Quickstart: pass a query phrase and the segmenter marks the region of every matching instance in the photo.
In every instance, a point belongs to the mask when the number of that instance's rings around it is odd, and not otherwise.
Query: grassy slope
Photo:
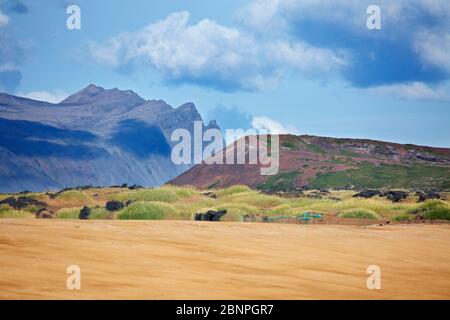
[[[348,184],[354,185],[359,188],[431,188],[433,187],[446,190],[450,190],[450,177],[449,168],[434,166],[414,165],[410,166],[400,165],[390,165],[384,164],[376,165],[366,162],[360,165],[358,169],[353,169],[331,173],[323,174],[314,179],[311,183],[311,188],[327,188],[344,186]]]

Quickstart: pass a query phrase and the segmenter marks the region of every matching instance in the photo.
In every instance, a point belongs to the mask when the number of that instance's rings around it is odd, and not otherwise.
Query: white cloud
[[[269,53],[274,60],[285,64],[291,68],[294,68],[307,74],[310,73],[326,73],[331,71],[334,69],[345,66],[347,63],[344,58],[345,54],[343,53],[339,56],[331,50],[313,47],[301,42],[291,43],[281,41],[270,45],[269,48]]]
[[[20,93],[20,92],[16,95],[26,98],[35,100],[48,102],[52,103],[56,103],[55,104],[60,102],[69,96],[70,95],[65,92],[60,90],[56,90],[51,92],[47,91],[34,91],[26,93]]]
[[[417,37],[415,44],[415,49],[421,57],[425,65],[438,67],[447,71],[450,72],[450,32],[446,31],[438,32],[422,31]]]
[[[90,52],[97,62],[106,66],[115,67],[132,63],[142,66],[149,65],[161,73],[164,79],[169,81],[193,83],[217,88],[225,91],[238,89],[249,90],[264,90],[276,86],[287,69],[294,67],[301,71],[311,73],[327,71],[336,65],[342,65],[343,58],[329,50],[314,48],[302,43],[296,43],[278,42],[274,45],[271,41],[257,40],[250,34],[240,29],[223,26],[205,18],[196,24],[189,25],[189,12],[175,12],[165,18],[135,32],[122,33],[110,39],[105,44],[90,43]]]
[[[1,11],[0,12],[0,27],[6,26],[9,22],[9,17],[6,15]]]
[[[450,83],[446,85],[431,86],[426,84],[422,82],[412,82],[410,83],[389,85],[385,86],[380,86],[371,88],[365,90],[371,93],[379,94],[396,97],[400,99],[409,100],[438,101],[436,102],[450,102]]]
[[[266,130],[270,132],[272,134],[293,134],[298,135],[299,133],[298,129],[294,126],[290,125],[284,125],[279,122],[276,121],[265,116],[256,116],[258,117],[253,117],[251,124],[254,129],[261,130]]]
[[[279,18],[278,15],[282,0],[257,0],[244,7],[237,12],[237,18],[246,25],[251,27],[259,31],[275,30],[285,28],[285,21]]]

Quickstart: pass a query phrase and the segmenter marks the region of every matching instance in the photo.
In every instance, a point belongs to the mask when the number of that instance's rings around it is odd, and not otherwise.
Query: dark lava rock
[[[430,199],[444,199],[444,198],[441,194],[434,190],[431,190],[427,192],[419,191],[416,192],[416,196],[418,196],[419,197],[418,202],[423,202]]]
[[[125,204],[126,208],[127,207],[133,203],[135,202],[132,200],[127,200]]]
[[[339,202],[343,200],[337,197],[329,197],[328,199],[332,200],[333,201]]]
[[[86,207],[84,207],[80,210],[79,219],[85,220],[89,219],[90,213],[91,215],[91,210],[90,208],[85,206]]]
[[[322,195],[317,193],[311,193],[309,194],[305,197],[312,199],[319,199],[317,200],[323,199]]]
[[[407,198],[409,194],[407,192],[401,191],[390,191],[386,193],[387,200],[388,199],[394,202],[399,202]]]
[[[329,190],[325,189],[321,189],[320,191],[319,189],[319,193],[323,195],[330,195],[331,194]]]
[[[106,204],[106,210],[111,212],[115,211],[119,211],[123,209],[125,206],[122,202],[111,200],[113,201],[108,201]]]
[[[382,194],[382,192],[378,190],[364,190],[352,196],[355,197],[366,198],[371,198],[375,196],[378,196]]]
[[[253,214],[246,214],[244,217],[244,222],[256,222],[256,216]]]
[[[145,188],[143,186],[134,184],[134,185],[128,187],[129,190],[134,190],[141,189]]]
[[[202,193],[202,195],[210,198],[215,199],[217,198],[217,195],[213,192],[205,192],[207,193]]]
[[[280,197],[289,198],[299,198],[303,196],[304,196],[304,194],[302,190],[298,189],[293,189],[295,190],[283,191],[278,191],[274,193],[273,194]]]
[[[121,188],[127,188],[128,186],[128,184],[127,183],[123,183],[121,186]]]
[[[0,200],[0,205],[4,205],[5,204],[17,210],[23,209],[28,207],[31,206],[44,207],[48,205],[44,202],[39,201],[29,197],[23,196],[17,197],[19,198],[11,197],[7,198],[1,201]]]
[[[198,221],[220,221],[221,217],[225,215],[227,212],[227,210],[220,210],[216,211],[210,210],[205,213],[196,213],[195,216],[195,220]]]
[[[40,208],[36,213],[36,218],[41,219],[50,219],[54,218],[53,212],[49,211],[47,208]]]

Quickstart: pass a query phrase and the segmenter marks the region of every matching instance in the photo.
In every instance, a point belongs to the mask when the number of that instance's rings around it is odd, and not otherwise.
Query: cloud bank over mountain
[[[189,11],[171,13],[164,19],[151,24],[141,30],[122,33],[102,43],[90,43],[90,51],[97,63],[116,68],[128,64],[137,64],[144,67],[150,66],[160,72],[164,80],[175,83],[190,83],[225,91],[244,90],[266,90],[275,87],[289,69],[294,69],[307,75],[326,74],[345,65],[344,55],[331,50],[315,47],[301,41],[290,42],[279,39],[275,41],[258,39],[251,33],[245,30],[221,25],[209,19],[204,19],[195,24],[189,24]]]

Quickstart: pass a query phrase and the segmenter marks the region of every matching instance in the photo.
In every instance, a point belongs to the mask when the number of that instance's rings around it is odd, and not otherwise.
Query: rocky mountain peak
[[[101,87],[94,84],[90,84],[85,88],[68,97],[59,104],[64,105],[77,105],[86,104],[102,106],[107,106],[116,104],[120,104],[124,106],[135,106],[147,102],[137,94],[131,90],[121,90],[117,88],[109,89],[105,89]]]

